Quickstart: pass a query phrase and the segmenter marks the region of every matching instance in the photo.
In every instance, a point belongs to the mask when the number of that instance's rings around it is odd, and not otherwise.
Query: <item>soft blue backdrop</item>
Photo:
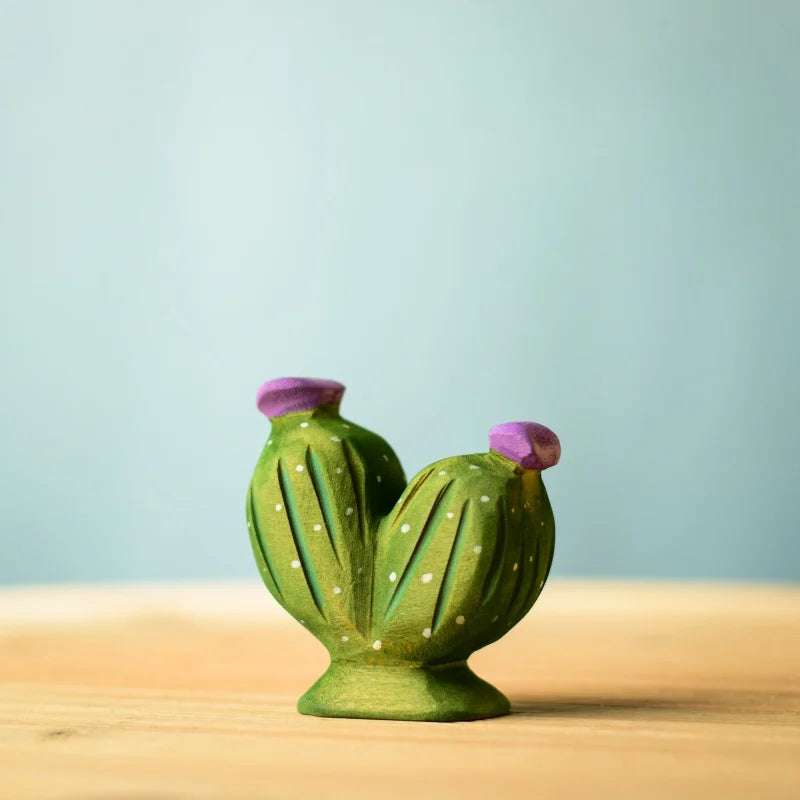
[[[0,240],[2,327],[0,582],[254,576],[243,519],[244,490],[268,429],[254,408],[254,391],[266,378],[295,373],[338,378],[349,385],[344,412],[392,441],[410,474],[441,455],[485,449],[487,428],[500,421],[530,417],[553,427],[563,440],[563,463],[545,475],[558,519],[556,574],[800,579],[798,476],[798,272],[800,256],[800,3],[689,0],[653,2],[309,2],[1,2],[0,6]]]

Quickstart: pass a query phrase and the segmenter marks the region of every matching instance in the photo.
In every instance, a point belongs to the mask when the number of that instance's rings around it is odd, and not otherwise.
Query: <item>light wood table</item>
[[[299,716],[294,707],[297,697],[326,667],[326,654],[309,635],[277,609],[263,588],[254,584],[104,587],[8,588],[0,590],[0,797],[9,800],[187,800],[257,798],[495,798],[800,798],[800,588],[552,581],[527,619],[500,642],[472,658],[474,668],[511,697],[512,716],[480,722],[443,724],[323,719]]]

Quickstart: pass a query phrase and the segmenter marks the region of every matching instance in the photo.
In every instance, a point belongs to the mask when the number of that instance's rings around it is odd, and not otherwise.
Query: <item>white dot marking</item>
[[[341,594],[342,590],[341,587],[337,586],[336,586],[334,587],[333,588],[333,593],[334,595],[338,595]]]
[[[485,495],[483,495],[480,497],[480,501],[485,503],[490,501],[488,500],[490,500],[489,496]]]
[[[377,475],[377,481],[379,484],[382,480],[382,476],[381,475]]]
[[[426,627],[422,632],[422,636],[425,638],[430,638],[431,636],[431,629],[430,627]]]
[[[479,466],[472,464],[470,464],[469,467],[472,470],[479,470],[480,468]]]
[[[425,584],[429,583],[432,579],[433,577],[432,573],[424,573],[421,577],[421,582]]]
[[[342,469],[341,467],[337,467],[335,470],[336,474],[340,474],[342,473]]]
[[[299,424],[301,428],[307,428],[309,425],[309,423],[307,422],[303,422]]]
[[[465,617],[462,615],[460,615],[456,617],[456,623],[459,625],[463,625],[465,621]]]
[[[518,564],[516,561],[513,565],[513,571],[517,571],[518,569]]]
[[[452,519],[454,517],[454,513],[452,512],[447,512],[446,516],[447,516],[448,519]]]
[[[406,533],[410,530],[410,525],[406,523],[405,523],[400,527],[401,532]]]
[[[341,636],[341,642],[345,642],[349,641],[349,637],[346,635]]]
[[[347,507],[345,513],[348,516],[352,515],[353,511],[353,508],[351,507]]]
[[[299,464],[295,468],[297,472],[301,472],[304,471],[304,466]]]
[[[275,505],[275,510],[279,512],[280,511],[282,510],[282,506],[280,503]]]
[[[320,524],[314,524],[313,529],[316,532],[320,531],[322,527]]]
[[[301,564],[299,560],[296,559],[291,561],[291,567],[294,569],[299,568]]]
[[[482,546],[480,545],[476,545],[473,549],[476,554],[480,554],[482,551]]]
[[[335,436],[330,437],[330,440],[337,443],[340,442],[341,442],[341,438],[337,436],[333,435]]]
[[[377,651],[381,649],[382,645],[382,644],[381,640],[375,640],[372,645],[373,649]]]
[[[382,457],[384,460],[384,461],[388,463],[389,462],[389,458],[387,454],[383,454]]]
[[[444,476],[446,473],[445,469],[438,472],[439,477],[440,476]]]
[[[389,575],[389,580],[390,582],[394,582],[395,581],[397,576],[396,573],[397,572],[392,571]]]

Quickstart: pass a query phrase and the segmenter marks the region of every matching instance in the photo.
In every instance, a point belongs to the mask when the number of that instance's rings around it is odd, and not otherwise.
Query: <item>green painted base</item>
[[[315,716],[445,722],[483,719],[508,714],[510,709],[509,701],[501,692],[475,675],[464,662],[440,666],[422,667],[396,666],[374,666],[344,662],[332,662],[326,672],[299,700],[298,709],[301,713]]]

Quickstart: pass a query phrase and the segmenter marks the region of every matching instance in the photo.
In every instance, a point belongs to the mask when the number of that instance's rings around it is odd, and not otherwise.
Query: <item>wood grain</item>
[[[307,633],[281,615],[262,587],[250,584],[27,589],[0,590],[0,797],[18,800],[146,800],[270,798],[564,798],[583,797],[800,798],[800,588],[780,587],[552,582],[533,611],[508,637],[472,658],[474,669],[508,694],[515,712],[509,717],[472,723],[439,724],[321,719],[297,715],[295,699],[326,667],[326,654]]]

